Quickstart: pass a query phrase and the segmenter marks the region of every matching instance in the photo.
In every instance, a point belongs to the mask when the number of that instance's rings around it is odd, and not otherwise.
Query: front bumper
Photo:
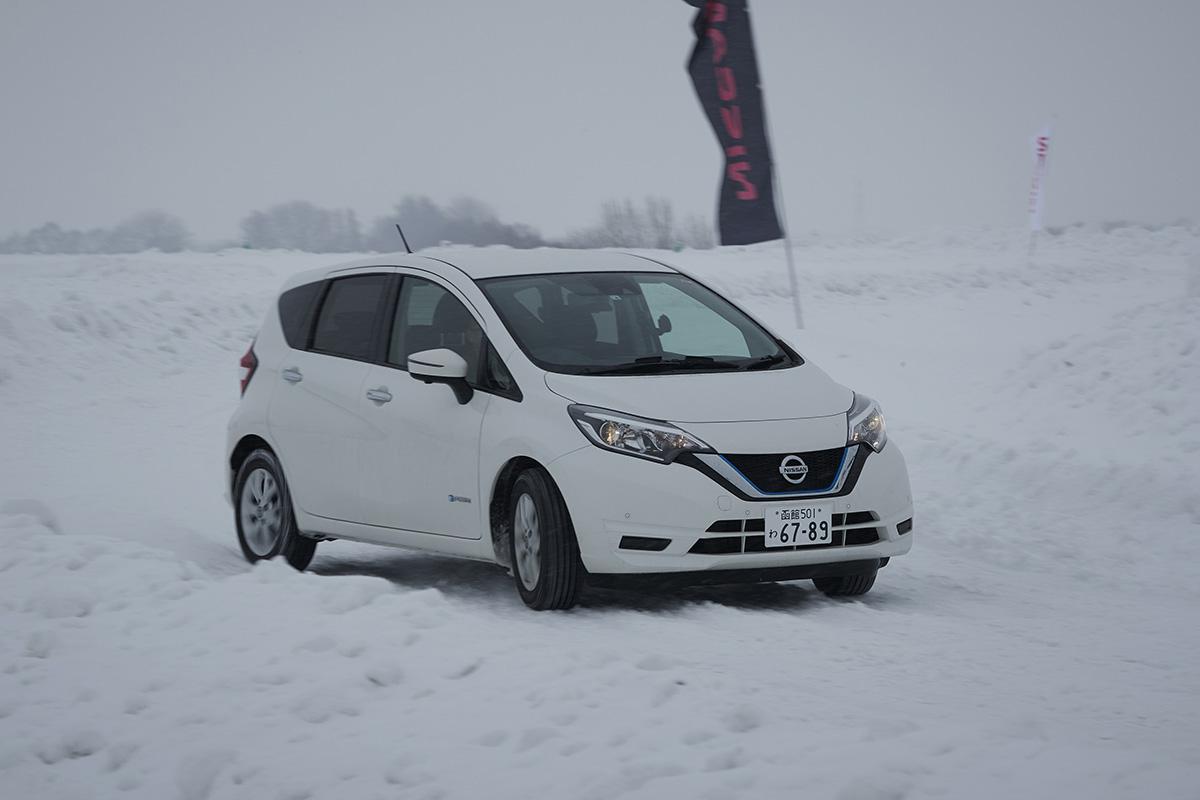
[[[604,575],[772,569],[853,562],[879,561],[907,553],[912,545],[912,497],[904,457],[893,440],[879,453],[867,453],[848,490],[844,485],[837,494],[757,499],[743,497],[692,466],[678,463],[663,465],[586,446],[548,464],[571,514],[584,564],[590,573]],[[776,503],[833,502],[835,543],[831,546],[765,550],[760,546],[765,508]],[[653,551],[627,549],[638,540],[669,540],[663,549]]]

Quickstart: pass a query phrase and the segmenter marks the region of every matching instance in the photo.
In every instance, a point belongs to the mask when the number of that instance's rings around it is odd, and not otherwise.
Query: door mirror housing
[[[459,404],[465,405],[473,397],[474,391],[467,381],[468,364],[463,357],[451,350],[444,348],[439,348],[412,353],[407,360],[407,368],[411,377],[429,384],[434,383],[444,383],[452,389]]]
[[[467,362],[460,355],[449,349],[443,348],[415,352],[409,356],[407,362],[407,369],[413,377],[431,382],[442,381],[454,379],[465,379],[468,368]]]
[[[665,314],[663,314],[658,317],[656,330],[660,336],[667,333],[671,332],[673,328],[670,318]]]

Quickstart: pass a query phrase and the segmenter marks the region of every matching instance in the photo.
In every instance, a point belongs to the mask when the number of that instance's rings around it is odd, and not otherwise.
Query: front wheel
[[[548,475],[538,470],[527,470],[518,477],[511,492],[509,505],[512,534],[510,538],[510,555],[516,587],[525,604],[534,610],[567,609],[576,604],[584,579],[584,571],[574,530],[564,501]]]
[[[878,570],[872,569],[865,572],[849,575],[818,578],[813,579],[816,588],[828,596],[833,597],[841,597],[860,596],[869,592],[875,582]]]
[[[288,488],[278,461],[273,453],[263,448],[252,452],[240,466],[235,482],[234,492],[238,541],[244,556],[251,562],[283,556],[292,567],[302,571],[307,568],[315,554],[317,541],[301,535],[297,529]]]

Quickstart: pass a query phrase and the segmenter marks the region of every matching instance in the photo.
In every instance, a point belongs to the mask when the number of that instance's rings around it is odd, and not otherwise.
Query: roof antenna
[[[395,223],[395,227],[401,238],[406,250],[407,254],[412,254],[412,251],[403,232],[399,223]]]

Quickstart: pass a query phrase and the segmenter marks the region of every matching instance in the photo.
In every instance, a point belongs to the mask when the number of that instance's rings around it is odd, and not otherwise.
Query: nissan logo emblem
[[[780,464],[779,471],[782,477],[791,484],[799,484],[804,481],[808,473],[808,467],[804,461],[798,455],[789,455],[784,458]]]

